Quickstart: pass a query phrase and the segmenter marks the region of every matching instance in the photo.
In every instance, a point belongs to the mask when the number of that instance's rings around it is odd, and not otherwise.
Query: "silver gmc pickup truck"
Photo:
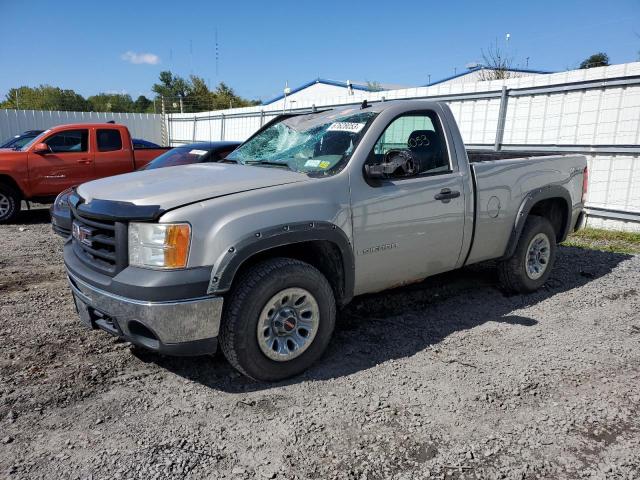
[[[215,353],[219,342],[228,362],[245,375],[263,381],[277,381],[301,373],[322,355],[332,335],[337,310],[357,295],[389,289],[478,262],[496,259],[503,288],[522,293],[538,289],[547,279],[554,262],[557,244],[581,223],[587,173],[585,156],[467,151],[448,105],[417,100],[385,102],[295,115],[282,115],[267,124],[221,162],[135,172],[82,184],[70,196],[72,235],[64,246],[64,259],[79,318],[89,327],[102,329],[133,343],[169,355],[199,355]]]

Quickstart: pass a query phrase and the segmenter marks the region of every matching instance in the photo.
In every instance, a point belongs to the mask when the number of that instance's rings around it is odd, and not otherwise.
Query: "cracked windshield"
[[[351,108],[290,117],[270,126],[229,155],[228,159],[242,164],[251,165],[282,166],[298,172],[330,175],[338,171],[344,160],[348,159],[365,130],[369,121],[377,114],[373,112],[364,112],[356,108]]]

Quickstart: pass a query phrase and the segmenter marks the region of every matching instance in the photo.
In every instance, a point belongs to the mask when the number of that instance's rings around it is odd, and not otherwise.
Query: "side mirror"
[[[42,142],[35,145],[33,151],[34,153],[41,154],[51,153],[51,149],[50,148],[47,144]]]
[[[384,170],[383,165],[377,164],[379,165],[373,164],[365,164],[364,168],[366,176],[370,179],[379,180],[377,179],[382,179],[386,177]]]

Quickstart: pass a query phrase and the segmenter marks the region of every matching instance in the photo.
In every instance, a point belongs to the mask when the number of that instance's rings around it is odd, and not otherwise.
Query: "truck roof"
[[[62,129],[71,128],[99,128],[110,127],[123,128],[127,128],[126,125],[113,123],[104,122],[96,123],[72,123],[57,125],[49,128],[48,130]]]
[[[363,107],[364,103],[346,106],[342,106],[331,109],[321,110],[319,111],[327,111],[331,110],[339,112],[356,112],[360,110],[365,111],[369,111],[378,113],[387,110],[395,109],[418,108],[433,108],[436,104],[443,103],[425,99],[411,99],[409,100],[391,100],[379,101],[375,103],[368,103]]]

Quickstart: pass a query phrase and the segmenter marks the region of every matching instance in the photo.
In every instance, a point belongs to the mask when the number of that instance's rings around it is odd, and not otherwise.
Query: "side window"
[[[78,130],[68,130],[60,132],[49,137],[45,142],[53,153],[80,152],[84,152],[88,151],[88,130],[84,129]]]
[[[390,178],[398,178],[447,173],[451,171],[444,135],[436,114],[430,111],[402,115],[391,122],[380,137],[374,146],[367,161],[368,169],[377,172],[379,176]]]
[[[121,134],[119,130],[115,129],[97,129],[97,141],[98,151],[102,152],[106,152],[120,150],[122,149],[122,143]]]

